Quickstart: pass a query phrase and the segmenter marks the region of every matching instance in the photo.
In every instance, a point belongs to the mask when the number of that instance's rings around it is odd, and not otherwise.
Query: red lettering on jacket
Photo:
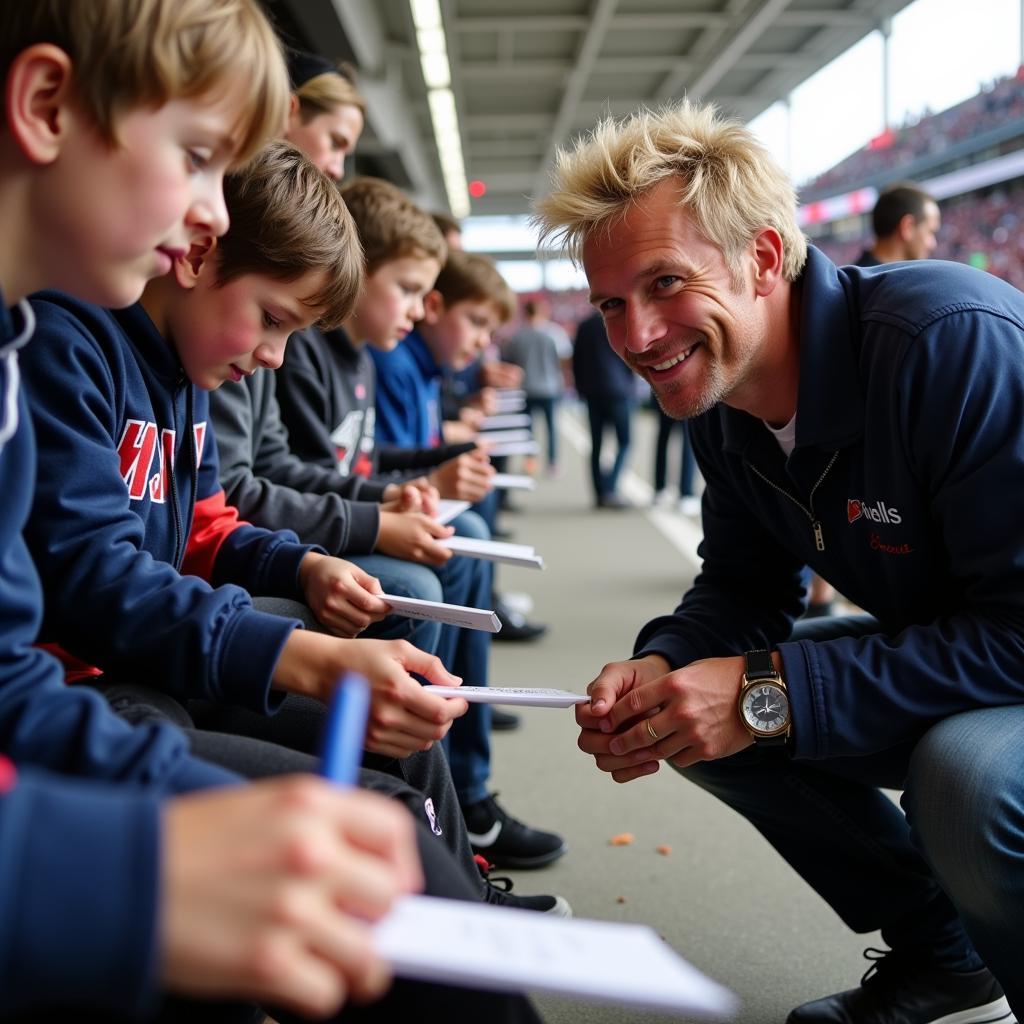
[[[870,537],[870,545],[873,550],[892,555],[903,555],[911,553],[914,549],[907,543],[901,544],[900,545],[884,543],[878,534],[872,533]]]
[[[141,500],[145,495],[149,471],[156,445],[157,431],[156,425],[139,420],[128,420],[117,447],[120,461],[120,473],[127,486],[130,500]]]

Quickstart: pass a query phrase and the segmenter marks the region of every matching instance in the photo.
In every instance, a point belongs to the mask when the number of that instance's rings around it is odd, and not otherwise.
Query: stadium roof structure
[[[449,208],[444,176],[454,174],[452,153],[438,153],[432,116],[438,77],[429,88],[430,71],[421,60],[420,47],[440,47],[447,55],[448,78],[456,116],[465,180],[483,182],[487,193],[472,200],[472,215],[526,213],[532,196],[544,193],[553,153],[606,114],[623,115],[644,104],[655,106],[687,95],[712,100],[729,113],[749,121],[907,5],[907,0],[412,0],[264,0],[284,32],[302,46],[326,56],[348,60],[359,69],[359,86],[368,101],[367,130],[358,150],[357,171],[389,178],[432,208]],[[412,8],[439,12],[443,35],[417,33]]]

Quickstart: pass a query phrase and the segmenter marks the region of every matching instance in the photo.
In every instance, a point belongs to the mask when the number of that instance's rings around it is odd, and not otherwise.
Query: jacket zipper
[[[184,545],[182,540],[183,528],[180,506],[180,501],[176,484],[174,452],[172,451],[170,457],[170,464],[165,468],[168,476],[175,532],[175,552],[173,564],[176,570],[180,571],[184,556]],[[180,380],[174,394],[174,407],[176,407],[178,397],[185,386]],[[182,443],[187,443],[189,439],[185,438]],[[188,426],[186,421],[186,430]]]
[[[815,493],[822,483],[838,457],[840,451],[836,450],[820,476],[810,491],[807,506],[791,493],[771,480],[749,461],[744,458],[744,464],[766,483],[799,507],[807,516],[812,526],[817,551],[821,552],[825,550],[825,546],[821,524],[814,514],[813,501]]]

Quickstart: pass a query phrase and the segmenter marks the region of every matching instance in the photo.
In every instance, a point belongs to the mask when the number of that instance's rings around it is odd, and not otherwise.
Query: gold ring
[[[646,727],[652,739],[657,742],[659,738],[653,726],[650,717],[646,721]]]

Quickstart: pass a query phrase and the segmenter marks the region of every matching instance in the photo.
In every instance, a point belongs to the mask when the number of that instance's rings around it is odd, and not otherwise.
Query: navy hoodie
[[[20,311],[13,316],[0,297],[0,495],[0,682],[0,786],[0,986],[5,1014],[63,1005],[137,1011],[153,997],[158,980],[155,956],[159,865],[159,796],[235,781],[233,775],[189,757],[185,737],[171,726],[128,727],[94,691],[66,688],[60,663],[34,645],[42,617],[42,590],[22,534],[28,516],[36,473],[34,436],[19,382],[19,347],[31,332]]]
[[[273,670],[296,621],[254,611],[250,594],[304,599],[298,579],[299,563],[309,550],[289,531],[270,531],[245,524],[227,504],[219,481],[214,432],[208,429],[208,395],[187,381],[172,345],[161,336],[140,304],[115,313],[51,292],[34,298],[38,335],[23,368],[38,442],[40,478],[27,537],[48,597],[41,639],[117,677],[154,686],[180,697],[199,697],[271,712],[282,699],[270,689]]]
[[[800,369],[795,449],[788,458],[760,420],[721,404],[692,422],[691,437],[707,487],[703,500],[702,571],[674,614],[649,622],[637,639],[636,654],[661,653],[673,666],[771,645],[780,649],[793,710],[795,756],[816,759],[873,753],[919,737],[930,725],[956,712],[1024,702],[1024,295],[989,274],[942,261],[919,261],[869,269],[837,267],[813,247],[798,285]],[[881,623],[878,635],[821,642],[785,642],[801,606],[800,567],[807,564]]]

